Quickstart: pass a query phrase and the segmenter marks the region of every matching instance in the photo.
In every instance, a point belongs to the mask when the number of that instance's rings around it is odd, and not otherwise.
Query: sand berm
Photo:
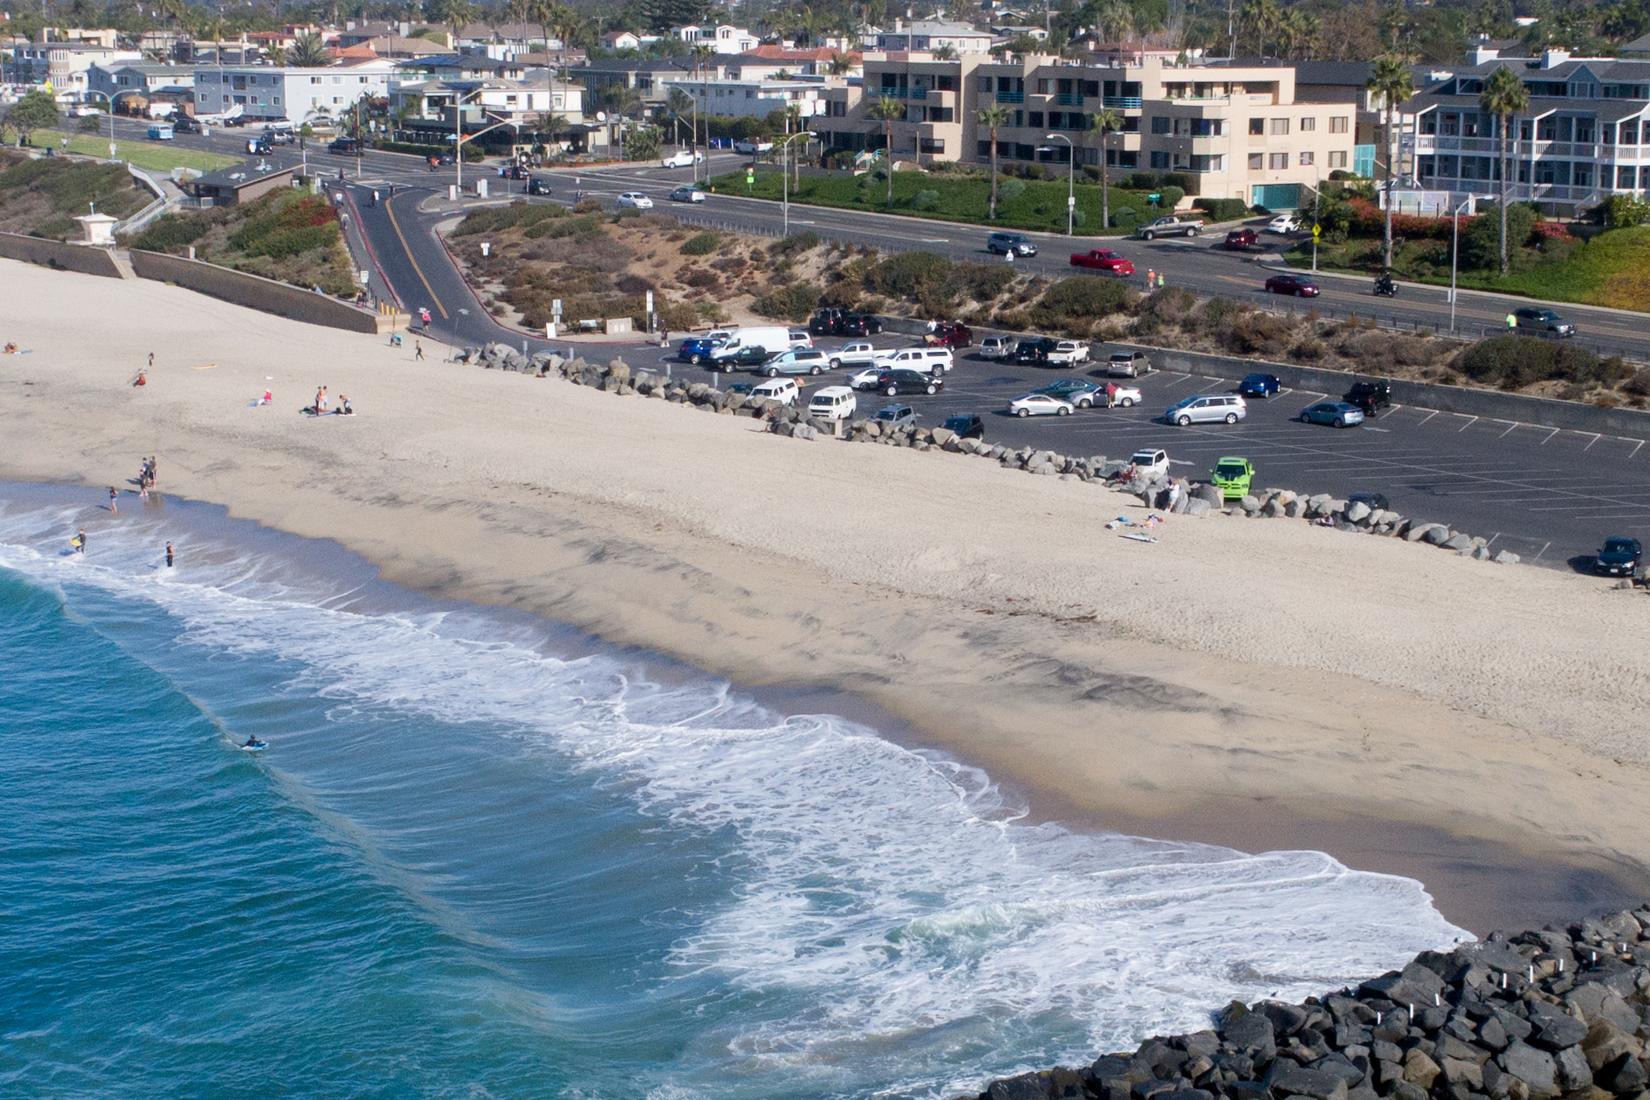
[[[752,421],[525,376],[412,359],[412,348],[268,317],[153,282],[116,282],[0,261],[0,299],[13,304],[2,336],[32,350],[0,360],[0,477],[88,486],[88,530],[121,518],[91,511],[101,488],[126,482],[141,455],[160,455],[163,490],[226,505],[233,514],[304,536],[331,538],[380,564],[387,579],[437,594],[522,609],[669,655],[755,688],[844,690],[909,725],[896,734],[955,753],[1022,793],[1036,815],[1162,837],[1325,850],[1356,866],[1420,876],[1451,918],[1482,931],[1565,914],[1518,909],[1542,892],[1516,866],[1546,867],[1552,896],[1582,910],[1584,883],[1607,874],[1627,898],[1646,895],[1646,809],[1650,799],[1650,599],[1561,571],[1478,562],[1403,542],[1235,517],[1172,518],[1155,546],[1121,540],[1102,526],[1126,498],[1076,481],[1033,477],[961,456],[775,437]],[[298,414],[319,384],[351,397],[359,415],[312,420]],[[150,350],[158,357],[148,387],[129,385]],[[276,404],[249,407],[267,385]]]

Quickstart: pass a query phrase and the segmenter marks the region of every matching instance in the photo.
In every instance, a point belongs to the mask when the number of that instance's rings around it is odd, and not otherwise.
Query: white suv
[[[902,349],[887,353],[873,360],[873,365],[893,369],[910,369],[936,376],[949,372],[954,367],[954,356],[949,348],[920,347]]]

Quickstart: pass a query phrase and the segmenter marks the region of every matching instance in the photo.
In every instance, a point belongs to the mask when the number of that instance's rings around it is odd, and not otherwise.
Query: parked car
[[[870,391],[876,389],[881,378],[887,368],[873,362],[872,364],[861,369],[849,376],[846,383],[853,389],[863,391]]]
[[[1353,404],[1342,401],[1326,401],[1310,405],[1301,412],[1300,418],[1303,422],[1328,425],[1338,428],[1354,427],[1363,424],[1365,417],[1363,411]]]
[[[652,209],[654,204],[651,198],[639,192],[624,192],[618,196],[616,204],[619,209],[635,209],[639,210]]]
[[[830,366],[825,351],[809,348],[792,348],[767,359],[756,371],[769,377],[776,377],[783,374],[794,375],[806,374],[811,375],[819,375]]]
[[[1088,360],[1090,352],[1088,344],[1075,340],[1059,340],[1049,354],[1049,361],[1057,364],[1075,366]]]
[[[1136,269],[1132,261],[1111,249],[1098,248],[1078,253],[1072,253],[1069,260],[1070,266],[1092,270],[1096,270],[1122,277],[1135,275]]]
[[[829,421],[845,420],[853,416],[857,408],[857,400],[852,390],[845,386],[824,386],[813,393],[808,404],[808,413],[810,417]]]
[[[1391,392],[1390,383],[1379,380],[1361,380],[1354,383],[1343,396],[1342,400],[1356,406],[1368,417],[1374,417],[1378,409],[1391,405]]]
[[[1150,479],[1168,475],[1170,461],[1165,450],[1158,448],[1146,448],[1135,451],[1130,460],[1130,465],[1134,467],[1136,473]]]
[[[777,401],[786,406],[796,405],[800,391],[796,382],[789,378],[770,378],[753,387],[751,391],[751,397],[760,399]]]
[[[852,341],[838,349],[828,353],[831,369],[840,369],[844,367],[868,366],[891,353],[891,349],[878,348],[869,340]]]
[[[1524,307],[1514,310],[1515,330],[1520,333],[1566,338],[1574,336],[1576,332],[1575,326],[1564,320],[1551,309]]]
[[[734,142],[733,149],[736,153],[752,156],[772,152],[774,147],[773,142],[759,139],[739,139]]]
[[[1595,572],[1608,575],[1634,576],[1643,562],[1643,548],[1639,539],[1617,536],[1606,539],[1594,559]]]
[[[1265,280],[1264,288],[1267,293],[1286,294],[1304,297],[1316,297],[1322,292],[1314,281],[1302,275],[1282,274],[1272,276]]]
[[[788,338],[789,346],[793,348],[813,348],[812,335],[804,328],[788,329]]]
[[[1138,229],[1136,234],[1143,240],[1150,241],[1159,236],[1179,236],[1196,237],[1201,231],[1205,222],[1199,217],[1183,217],[1171,214],[1159,217]]]
[[[1069,415],[1074,407],[1070,402],[1046,394],[1033,392],[1011,401],[1008,406],[1008,411],[1013,415],[1021,418],[1037,415]]]
[[[1004,255],[1012,253],[1018,256],[1036,256],[1037,247],[1024,234],[1011,232],[993,232],[987,237],[986,250],[994,255]]]
[[[538,176],[531,176],[528,181],[527,191],[529,195],[536,195],[549,196],[552,192],[550,179]]]
[[[1020,340],[1016,345],[1012,358],[1013,363],[1023,365],[1051,365],[1050,356],[1058,342],[1051,337],[1034,337]]]
[[[973,344],[973,333],[969,327],[959,322],[947,322],[938,324],[925,336],[925,342],[931,345],[953,348],[967,348]]]
[[[684,338],[677,348],[677,358],[694,365],[698,365],[710,359],[712,351],[723,343],[723,339],[716,338],[712,335]]]
[[[697,163],[701,163],[705,160],[703,153],[698,153],[686,150],[677,150],[661,159],[661,167],[668,169],[691,167]]]
[[[706,193],[697,187],[690,185],[684,185],[674,188],[668,195],[669,201],[692,203],[701,203],[706,201]]]
[[[1034,389],[1033,393],[1055,397],[1081,409],[1091,408],[1097,403],[1104,403],[1103,386],[1087,379],[1073,378],[1064,378]]]
[[[835,331],[836,335],[853,336],[867,336],[879,334],[884,331],[884,325],[881,319],[875,315],[862,313],[847,313],[840,317]]]
[[[979,358],[989,360],[999,360],[1007,358],[1012,355],[1014,342],[1012,338],[1004,336],[986,336],[981,341],[976,353]]]
[[[727,370],[750,369],[762,374],[759,368],[776,354],[759,345],[745,345],[736,350],[730,359],[712,360],[711,367],[720,367]]]
[[[1280,381],[1276,375],[1264,373],[1250,373],[1239,382],[1238,393],[1246,398],[1251,397],[1268,398],[1277,394],[1281,389]]]
[[[344,156],[357,156],[363,151],[363,145],[360,140],[348,137],[339,137],[327,144],[328,153]]]
[[[1114,352],[1108,358],[1104,373],[1109,377],[1120,377],[1133,378],[1149,373],[1153,368],[1148,357],[1144,353],[1134,352]]]
[[[815,311],[808,321],[808,330],[815,335],[833,335],[844,311],[834,307],[824,307]]]
[[[1229,394],[1216,395],[1197,395],[1186,398],[1169,407],[1163,416],[1167,422],[1181,426],[1197,423],[1225,422],[1232,425],[1246,417],[1246,404],[1241,396]]]
[[[914,347],[885,352],[872,362],[887,369],[909,369],[921,371],[937,377],[951,370],[954,365],[954,357],[950,349],[942,347]]]
[[[1254,467],[1245,457],[1220,457],[1211,472],[1210,481],[1222,494],[1223,499],[1230,500],[1240,499],[1250,493],[1254,475]]]
[[[1247,250],[1257,247],[1259,241],[1258,236],[1253,229],[1245,228],[1229,230],[1223,242],[1222,247],[1227,250]]]
[[[1361,503],[1373,510],[1387,510],[1391,507],[1389,500],[1383,493],[1372,491],[1356,491],[1347,495],[1347,504]]]
[[[874,388],[890,396],[919,393],[931,395],[936,394],[943,383],[943,379],[920,371],[907,369],[886,369],[879,374]]]
[[[910,405],[891,404],[879,409],[874,415],[873,419],[877,421],[884,430],[911,427],[915,427],[918,417]]]
[[[1264,231],[1275,234],[1287,234],[1299,231],[1301,227],[1299,219],[1295,215],[1285,214],[1280,214],[1273,217],[1264,227]]]
[[[1108,382],[1105,389],[1110,391],[1111,397],[1111,403],[1117,407],[1128,408],[1140,403],[1143,399],[1141,392],[1137,387],[1127,387]]]
[[[980,416],[973,414],[959,414],[947,417],[941,426],[951,431],[961,438],[983,439],[984,433],[984,422]]]

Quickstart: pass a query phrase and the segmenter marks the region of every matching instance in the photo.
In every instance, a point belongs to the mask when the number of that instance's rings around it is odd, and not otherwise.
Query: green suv
[[[1228,500],[1240,499],[1250,493],[1254,474],[1254,467],[1245,457],[1219,457],[1211,473],[1211,483],[1221,491],[1223,499]]]

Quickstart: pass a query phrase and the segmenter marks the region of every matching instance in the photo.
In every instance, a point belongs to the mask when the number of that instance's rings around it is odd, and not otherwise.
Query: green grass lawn
[[[1559,255],[1545,256],[1527,248],[1505,279],[1483,270],[1463,270],[1458,273],[1458,285],[1464,288],[1527,295],[1539,299],[1650,312],[1650,225],[1608,231],[1578,242]],[[1394,269],[1402,279],[1445,286],[1450,282],[1448,242],[1411,241],[1394,250]],[[1380,262],[1381,240],[1356,238],[1341,244],[1319,246],[1318,263],[1322,269],[1372,274]],[[1308,240],[1288,252],[1288,260],[1300,267],[1310,263],[1312,245]]]
[[[194,169],[204,173],[239,163],[235,157],[181,147],[172,142],[123,138],[116,140],[116,159],[125,160],[143,170],[166,173],[177,167]],[[34,131],[30,136],[30,144],[37,148],[63,149],[62,140],[68,138],[68,152],[102,158],[109,158],[109,139],[106,133],[70,133],[54,130]]]
[[[1017,194],[1007,178],[1001,180],[997,220],[988,220],[990,184],[985,178],[901,171],[894,174],[894,199],[891,209],[886,202],[886,181],[868,173],[857,177],[846,172],[826,177],[804,175],[799,186],[791,186],[790,201],[806,204],[892,213],[1003,228],[1065,233],[1068,185],[1064,178],[1057,181],[1014,180],[1022,186]],[[1147,204],[1143,193],[1109,188],[1113,227],[1102,234],[1099,186],[1079,178],[1076,187],[1076,232],[1087,236],[1124,235],[1163,212]],[[710,182],[716,192],[775,200],[782,199],[781,176],[777,170],[759,167],[754,183],[747,189],[744,170],[714,178]]]

